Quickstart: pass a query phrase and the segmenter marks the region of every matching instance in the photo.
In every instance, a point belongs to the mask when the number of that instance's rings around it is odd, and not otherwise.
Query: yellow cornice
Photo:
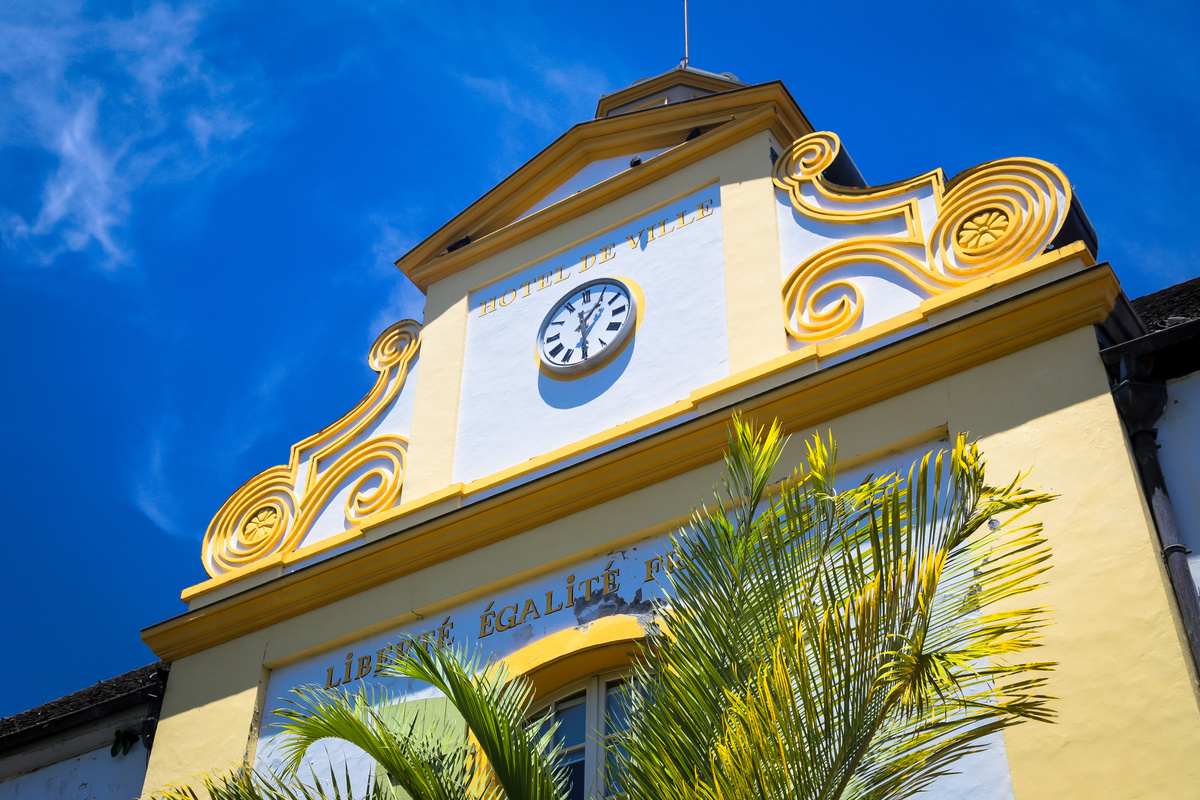
[[[417,246],[395,263],[424,292],[436,280],[465,268],[494,253],[557,226],[565,220],[594,209],[757,132],[770,129],[781,142],[789,142],[812,131],[811,126],[781,83],[774,82],[576,125],[548,147]],[[668,151],[536,213],[516,218],[585,164],[603,157],[678,144]],[[681,142],[688,130],[718,126],[690,142]],[[472,242],[450,253],[444,249],[468,234]]]
[[[641,81],[600,98],[597,105],[596,118],[605,118],[613,109],[623,106],[640,98],[649,96],[677,85],[683,85],[715,93],[720,93],[743,88],[745,84],[716,75],[711,75],[692,70],[674,69],[651,78]],[[633,110],[624,113],[635,113]]]
[[[1105,319],[1121,289],[1108,265],[1091,266],[1081,246],[1072,246],[995,275],[989,288],[1000,287],[1075,259],[1083,259],[1082,270],[880,348],[818,370],[819,359],[846,355],[846,349],[864,342],[809,346],[707,387],[665,412],[634,421],[613,434],[618,437],[686,413],[697,415],[671,427],[445,513],[184,614],[143,630],[143,640],[163,659],[174,660],[303,613],[642,488],[650,475],[658,482],[714,462],[725,443],[728,414],[735,409],[760,419],[779,418],[786,431],[805,431],[835,415],[843,415],[975,366]],[[485,480],[441,492],[366,520],[366,536],[396,523],[398,514],[410,514],[432,504],[478,496],[514,477],[504,473]],[[900,320],[904,326],[925,315],[942,313],[951,301],[966,305],[980,294],[965,292]],[[585,440],[568,453],[558,452],[525,467],[528,472],[582,453],[597,443]],[[216,579],[192,588],[184,595],[193,599],[230,582]],[[793,380],[789,371],[808,362],[817,370]],[[877,325],[870,338],[888,334]]]

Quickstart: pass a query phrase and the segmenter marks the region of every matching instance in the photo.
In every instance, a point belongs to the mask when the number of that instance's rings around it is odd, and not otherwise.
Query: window
[[[547,722],[558,721],[557,738],[562,747],[561,756],[569,775],[569,800],[602,800],[620,793],[619,787],[608,785],[604,760],[605,752],[604,741],[610,741],[615,734],[628,726],[628,698],[625,679],[620,673],[607,673],[592,676],[551,695],[547,704],[537,712],[536,716],[543,717]]]

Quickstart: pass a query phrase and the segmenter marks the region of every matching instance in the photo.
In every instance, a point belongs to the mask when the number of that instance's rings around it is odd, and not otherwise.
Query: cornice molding
[[[711,74],[691,69],[674,69],[623,88],[600,98],[597,105],[596,118],[604,118],[614,109],[628,104],[640,98],[647,97],[675,86],[682,85],[714,93],[721,93],[742,88],[747,85],[739,81],[716,74]],[[633,110],[624,113],[635,113]]]
[[[1104,320],[1122,291],[1109,265],[1088,266],[1087,258],[1076,272],[887,345],[791,380],[791,369],[826,354],[808,347],[721,382],[670,409],[672,414],[695,413],[697,417],[401,530],[402,518],[381,515],[373,526],[377,539],[143,630],[143,639],[160,658],[175,660],[283,621],[623,495],[714,462],[725,444],[729,414],[736,410],[759,419],[778,418],[787,432],[805,431],[831,417],[843,415],[973,367]],[[1086,256],[1082,247],[1074,247],[1046,267]],[[452,487],[431,500],[435,505],[463,493],[463,487]],[[205,591],[203,584],[190,590],[192,597]]]
[[[505,248],[543,232],[710,155],[744,137],[770,128],[783,144],[812,132],[812,127],[781,82],[771,82],[679,103],[579,123],[394,263],[424,292],[435,281],[461,270]],[[524,218],[519,216],[585,164],[604,157],[673,145],[671,150]],[[682,141],[688,132],[697,127],[708,132],[690,141]],[[468,235],[471,243],[446,253],[446,248]]]

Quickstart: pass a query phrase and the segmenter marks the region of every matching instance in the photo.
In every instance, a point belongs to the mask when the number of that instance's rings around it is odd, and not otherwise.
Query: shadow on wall
[[[566,409],[579,407],[599,397],[613,385],[627,369],[636,346],[636,336],[628,339],[626,345],[616,357],[602,368],[583,376],[568,380],[552,378],[540,371],[538,375],[538,392],[543,401],[553,408]]]

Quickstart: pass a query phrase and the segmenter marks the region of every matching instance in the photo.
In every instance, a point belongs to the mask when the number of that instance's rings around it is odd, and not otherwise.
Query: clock
[[[554,304],[544,319],[538,332],[536,346],[541,365],[552,374],[569,375],[583,372],[603,364],[618,352],[634,331],[637,315],[635,294],[624,281],[612,277],[595,279],[581,284]]]

